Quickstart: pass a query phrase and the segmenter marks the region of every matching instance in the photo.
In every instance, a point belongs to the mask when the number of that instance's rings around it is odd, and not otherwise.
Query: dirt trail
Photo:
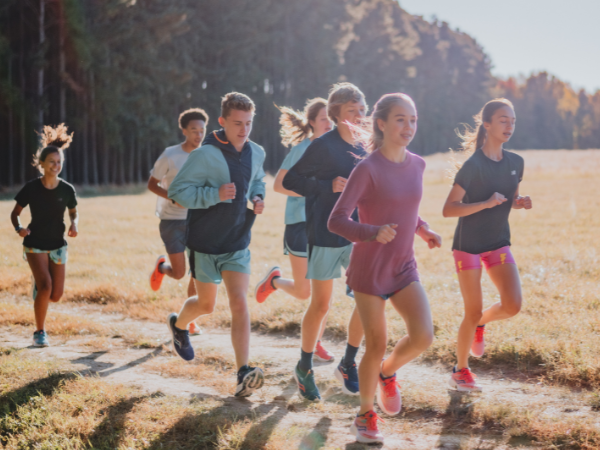
[[[335,448],[358,449],[364,447],[356,443],[347,431],[358,404],[358,399],[343,395],[332,373],[336,363],[317,363],[315,373],[323,395],[325,405],[333,406],[330,411],[311,407],[300,401],[291,374],[298,357],[299,339],[290,336],[252,334],[251,359],[265,365],[266,381],[265,387],[247,400],[237,399],[212,385],[191,379],[171,377],[160,372],[160,366],[178,361],[170,349],[169,333],[165,324],[134,320],[119,315],[102,313],[98,306],[53,305],[53,310],[72,315],[82,315],[99,323],[125,330],[133,330],[155,341],[167,344],[153,349],[133,348],[127,345],[121,337],[106,338],[107,348],[96,350],[89,346],[89,336],[71,337],[51,336],[51,347],[40,349],[31,346],[30,330],[20,327],[0,328],[0,347],[26,348],[41,358],[57,358],[66,362],[84,375],[96,375],[108,381],[134,385],[150,393],[159,391],[165,394],[199,399],[218,398],[228,406],[237,409],[241,415],[253,410],[273,427],[286,427],[297,425],[312,429],[301,448]],[[483,430],[480,434],[466,433],[429,408],[412,406],[410,400],[405,400],[406,411],[398,418],[387,418],[383,428],[386,434],[385,449],[474,448],[534,448],[534,443],[509,441],[497,433]],[[479,375],[485,391],[481,394],[472,397],[472,403],[484,401],[496,404],[543,405],[542,414],[552,417],[591,413],[581,393],[569,392],[568,409],[564,398],[565,389],[511,380],[506,374],[489,372]],[[463,401],[463,396],[446,389],[447,370],[439,366],[417,363],[412,363],[398,372],[404,390],[417,392],[410,398],[426,404],[428,395],[451,396],[450,406]],[[205,329],[203,335],[191,337],[194,348],[222,355],[233,362],[233,354],[228,329]],[[327,347],[339,357],[343,352],[343,343],[327,343]]]

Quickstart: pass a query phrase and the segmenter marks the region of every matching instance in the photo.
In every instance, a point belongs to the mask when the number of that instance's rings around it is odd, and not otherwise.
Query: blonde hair
[[[68,134],[68,128],[63,122],[55,127],[48,126],[44,126],[40,134],[40,147],[36,152],[33,159],[33,166],[38,168],[41,174],[43,172],[40,163],[45,161],[47,156],[52,153],[59,153],[63,158],[63,151],[69,147],[73,139],[73,134],[75,133]]]
[[[365,101],[365,97],[361,90],[352,83],[342,82],[334,85],[330,91],[327,102],[327,113],[330,119],[337,125],[337,117],[339,116],[341,107],[344,103],[353,102]]]
[[[505,98],[497,98],[487,102],[479,112],[473,117],[475,122],[475,127],[472,127],[467,124],[463,124],[465,128],[465,132],[456,131],[461,141],[460,150],[465,160],[473,154],[478,149],[483,147],[487,134],[484,123],[491,123],[493,115],[502,107],[510,107],[514,112],[514,107],[511,101]],[[449,176],[453,178],[461,167],[463,163],[457,160],[455,152],[451,150],[451,162],[453,167],[449,172]]]
[[[314,132],[310,122],[315,120],[322,109],[327,107],[327,101],[319,97],[317,98],[309,99],[306,104],[303,112],[296,111],[288,107],[278,107],[281,113],[279,122],[281,126],[280,134],[282,138],[282,144],[287,147],[297,145],[305,139],[310,137]]]
[[[238,110],[255,113],[255,105],[253,101],[246,95],[241,93],[235,92],[231,92],[222,97],[221,108],[221,117],[226,118],[228,117],[232,110]]]
[[[358,125],[347,123],[353,133],[356,143],[361,144],[367,152],[371,153],[382,146],[384,137],[383,133],[379,127],[377,121],[380,120],[387,121],[393,106],[409,104],[414,107],[416,113],[416,105],[411,97],[402,93],[393,93],[382,96],[375,105],[371,116],[365,119]]]

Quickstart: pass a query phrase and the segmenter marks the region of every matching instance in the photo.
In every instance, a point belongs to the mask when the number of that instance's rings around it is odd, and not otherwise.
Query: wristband
[[[24,228],[21,226],[17,226],[19,227],[15,227],[16,234],[17,233],[18,233]]]

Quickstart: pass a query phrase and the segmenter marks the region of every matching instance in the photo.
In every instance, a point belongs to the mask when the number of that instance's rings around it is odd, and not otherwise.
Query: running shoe
[[[315,383],[314,377],[314,373],[311,369],[304,375],[297,365],[294,372],[294,378],[298,385],[299,394],[305,399],[311,401],[320,401],[321,399],[320,393],[318,388]]]
[[[453,372],[449,381],[449,386],[458,390],[458,391],[469,392],[474,392],[481,391],[482,387],[477,382],[477,376],[471,372],[469,368],[464,368],[457,372],[453,367]]]
[[[195,356],[194,351],[189,339],[189,331],[180,329],[175,326],[178,316],[175,312],[168,316],[168,326],[172,336],[173,346],[176,353],[182,358],[187,361],[193,360]]]
[[[202,335],[203,331],[201,327],[198,326],[195,322],[191,322],[189,326],[188,325],[189,335],[192,336]]]
[[[472,345],[470,350],[470,354],[474,357],[479,358],[483,356],[485,348],[485,342],[484,338],[485,330],[485,325],[481,326],[477,326],[476,331]]]
[[[164,274],[159,271],[159,267],[161,264],[166,262],[166,256],[162,255],[158,257],[153,270],[150,276],[150,286],[153,291],[157,291],[160,289],[164,276]]]
[[[255,297],[258,303],[263,303],[267,298],[267,297],[278,289],[274,287],[273,282],[274,278],[281,277],[281,272],[279,266],[273,266],[267,274],[257,285],[255,289]]]
[[[318,341],[313,355],[315,359],[319,360],[317,361],[329,362],[333,361],[336,357],[330,352],[323,347],[320,341]]]
[[[235,396],[240,397],[249,397],[256,389],[260,389],[264,383],[264,373],[260,368],[252,367],[245,365],[238,371],[237,384],[235,392]]]
[[[351,432],[356,438],[358,442],[367,444],[378,443],[383,443],[384,438],[378,427],[377,421],[385,422],[373,411],[369,411],[362,415],[357,415],[351,426]]]
[[[33,345],[37,347],[47,347],[49,346],[49,342],[47,337],[47,333],[43,330],[38,331],[34,332],[33,337]]]
[[[402,405],[402,400],[400,386],[396,379],[396,374],[388,378],[382,378],[381,373],[379,376],[379,388],[377,392],[377,402],[381,410],[386,414],[392,416],[400,413]]]
[[[356,364],[354,363],[349,367],[345,367],[343,357],[340,363],[334,371],[334,375],[339,382],[342,383],[342,390],[345,394],[355,396],[359,396],[359,389],[358,374]]]

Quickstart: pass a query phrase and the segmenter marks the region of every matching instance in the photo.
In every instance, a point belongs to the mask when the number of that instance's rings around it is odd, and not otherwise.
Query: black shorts
[[[306,222],[295,223],[297,224],[286,225],[284,236],[284,254],[290,254],[294,256],[307,258],[307,245]]]

